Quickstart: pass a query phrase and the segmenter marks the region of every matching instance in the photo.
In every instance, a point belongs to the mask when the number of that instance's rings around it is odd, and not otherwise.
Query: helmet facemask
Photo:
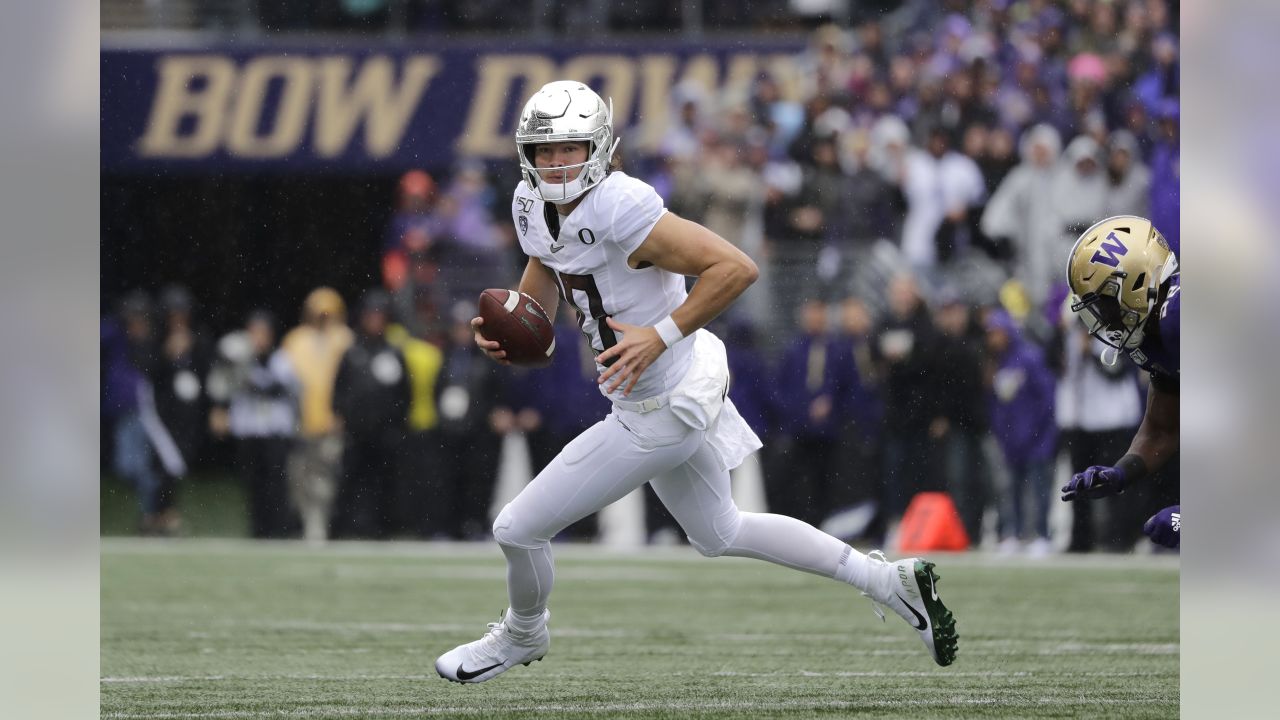
[[[579,197],[605,178],[610,160],[620,141],[612,136],[612,101],[606,106],[594,92],[581,83],[560,81],[546,85],[527,102],[522,112],[516,134],[517,150],[523,178],[531,192],[543,200],[555,204],[566,204]],[[587,159],[581,163],[551,168],[537,168],[534,158],[537,144],[580,141],[587,144]],[[556,170],[565,173],[565,177],[576,169],[576,177],[555,182],[545,180],[540,171]]]
[[[1122,305],[1119,299],[1122,284],[1127,274],[1118,270],[1113,276],[1104,282],[1097,292],[1086,293],[1084,297],[1071,295],[1071,310],[1077,314],[1085,325],[1089,333],[1105,344],[1118,350],[1136,349],[1144,340],[1143,324],[1146,314]]]

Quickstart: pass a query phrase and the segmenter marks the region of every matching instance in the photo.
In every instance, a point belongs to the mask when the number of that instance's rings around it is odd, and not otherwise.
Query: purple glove
[[[1143,529],[1153,542],[1168,548],[1178,548],[1180,544],[1180,505],[1173,505],[1162,510],[1147,520]]]
[[[1119,467],[1094,465],[1082,472],[1075,474],[1066,486],[1061,488],[1063,501],[1069,501],[1079,498],[1095,499],[1123,492],[1126,484],[1125,472]]]

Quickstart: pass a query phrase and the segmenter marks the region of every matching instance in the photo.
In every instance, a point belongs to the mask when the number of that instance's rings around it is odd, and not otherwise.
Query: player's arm
[[[542,307],[546,313],[549,321],[554,325],[559,303],[559,289],[550,269],[545,266],[536,257],[530,257],[527,263],[518,287],[519,292],[527,294],[534,298]]]
[[[1150,386],[1144,417],[1125,457],[1116,464],[1120,466],[1129,465],[1126,469],[1126,481],[1133,482],[1162,468],[1179,449],[1179,395],[1171,391],[1158,381],[1153,381]]]
[[[1062,490],[1062,499],[1067,502],[1078,497],[1097,498],[1120,492],[1131,483],[1138,481],[1162,468],[1179,449],[1179,395],[1168,382],[1153,378],[1148,395],[1146,412],[1127,453],[1112,466],[1092,466],[1074,476]]]
[[[517,290],[532,296],[546,311],[549,321],[554,322],[559,302],[558,289],[550,270],[534,257],[529,257]],[[480,333],[479,329],[483,324],[483,318],[476,317],[471,320],[475,342],[490,358],[504,365],[511,364],[506,359],[506,354],[498,342],[485,339]]]
[[[684,303],[672,312],[670,319],[681,336],[687,336],[705,325],[722,312],[758,278],[759,271],[755,263],[743,252],[709,229],[668,212],[659,219],[645,240],[629,257],[631,267],[653,265],[670,272],[698,278]],[[603,363],[613,358],[620,358],[600,376],[600,383],[611,382],[609,392],[624,386],[624,394],[629,394],[643,372],[668,346],[656,328],[630,326],[609,318],[608,325],[623,334],[622,340],[599,355],[597,361]]]

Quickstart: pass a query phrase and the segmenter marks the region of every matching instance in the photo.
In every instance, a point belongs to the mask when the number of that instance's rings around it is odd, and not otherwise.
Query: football
[[[478,307],[479,315],[484,321],[480,328],[481,334],[485,339],[498,342],[506,353],[506,359],[516,365],[532,367],[544,367],[549,364],[555,348],[554,332],[551,322],[542,306],[529,295],[506,289],[486,289],[480,296]]]

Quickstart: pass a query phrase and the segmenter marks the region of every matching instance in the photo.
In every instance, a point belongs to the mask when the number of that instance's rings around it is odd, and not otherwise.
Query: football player
[[[617,168],[611,106],[580,81],[558,81],[545,85],[528,100],[520,115],[515,140],[523,179],[514,191],[512,211],[519,241],[528,258],[519,289],[539,301],[553,319],[561,301],[572,308],[595,357],[599,387],[612,403],[612,413],[570,442],[497,517],[492,530],[507,560],[509,608],[481,639],[454,648],[436,659],[437,673],[452,682],[485,682],[518,665],[542,659],[550,645],[548,600],[555,580],[550,540],[564,528],[649,483],[702,555],[757,558],[848,583],[871,598],[880,617],[885,604],[915,628],[937,664],[952,664],[957,645],[954,619],[937,595],[934,564],[915,557],[888,563],[880,552],[867,555],[801,521],[783,515],[741,512],[731,498],[729,472],[761,444],[727,397],[728,370],[724,344],[702,327],[727,308],[759,275],[755,262],[727,241],[702,226],[668,212],[654,188]],[[478,332],[483,319],[475,318],[476,342],[497,362],[506,360],[500,343],[485,340]],[[698,278],[687,293],[685,275]]]
[[[1102,360],[1113,364],[1122,351],[1151,376],[1146,412],[1126,454],[1110,466],[1092,466],[1075,475],[1062,490],[1062,500],[1069,501],[1078,497],[1094,499],[1117,493],[1161,468],[1179,449],[1179,343],[1180,279],[1177,253],[1149,220],[1134,216],[1114,216],[1098,222],[1083,233],[1072,248],[1066,271],[1071,292],[1071,308],[1084,322],[1089,332],[1108,346]],[[1169,548],[1180,546],[1180,506],[1174,505],[1161,511],[1148,520],[1143,530],[1154,541]]]

